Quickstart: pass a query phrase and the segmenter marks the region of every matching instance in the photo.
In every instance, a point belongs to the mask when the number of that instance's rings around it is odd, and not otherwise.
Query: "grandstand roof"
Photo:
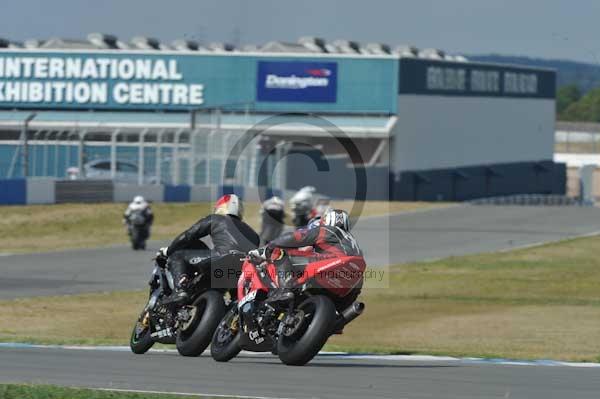
[[[205,44],[183,39],[178,39],[169,44],[162,42],[158,39],[141,36],[136,36],[127,42],[119,40],[116,36],[97,32],[88,34],[86,39],[68,39],[55,37],[47,39],[29,39],[21,43],[0,37],[0,48],[51,49],[63,50],[68,49],[80,49],[85,50],[104,49],[124,50],[128,49],[139,50],[162,51],[167,50],[213,52],[219,53],[228,52],[301,53],[324,53],[366,55],[384,55],[389,54],[401,57],[415,57],[461,61],[467,61],[463,56],[448,55],[444,51],[436,49],[429,49],[419,50],[413,46],[401,45],[390,46],[384,43],[368,43],[364,44],[353,40],[341,39],[327,41],[322,38],[306,36],[299,38],[297,42],[270,41],[264,44],[249,44],[237,47],[231,44],[216,42]]]

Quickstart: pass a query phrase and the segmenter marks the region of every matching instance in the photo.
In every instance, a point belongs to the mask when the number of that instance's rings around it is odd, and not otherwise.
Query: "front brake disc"
[[[186,314],[184,319],[181,318],[181,313],[184,309],[182,309],[178,313],[178,318],[181,322],[182,323],[181,328],[182,331],[186,331],[187,329],[191,327],[191,326],[195,320],[197,313],[197,307],[195,306],[189,306],[185,308],[185,311]]]
[[[283,320],[284,326],[283,331],[283,335],[289,337],[293,335],[298,332],[303,324],[305,318],[305,314],[303,310],[299,309],[293,315],[289,315]]]

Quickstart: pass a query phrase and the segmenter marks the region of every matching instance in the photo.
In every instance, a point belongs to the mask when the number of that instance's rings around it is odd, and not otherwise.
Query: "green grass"
[[[125,244],[129,240],[122,222],[122,215],[127,205],[120,203],[104,203],[102,204],[71,204],[12,206],[0,206],[0,235],[2,242],[0,252],[9,253],[35,252]],[[166,203],[157,203],[152,206],[155,214],[155,221],[152,231],[152,239],[161,240],[170,240],[189,227],[192,223],[211,212],[213,206],[208,203],[186,203],[182,204]],[[444,206],[444,204],[436,203],[371,201],[364,204],[363,216],[376,215],[424,208]],[[245,219],[255,230],[260,228],[258,203],[246,203]],[[352,201],[342,201],[332,205],[347,209],[352,208]]]
[[[386,271],[388,284],[378,287],[368,282],[361,298],[367,306],[364,314],[346,328],[343,335],[332,337],[326,349],[359,352],[437,354],[460,356],[504,357],[519,359],[555,359],[575,361],[600,361],[600,236],[565,241],[511,252],[495,253],[450,258],[428,263],[414,263],[395,266]],[[132,325],[146,298],[146,292],[118,292],[44,298],[30,298],[0,302],[0,341],[90,344],[127,344]]]
[[[210,396],[199,396],[195,395],[191,396],[162,394],[137,393],[117,391],[74,388],[59,387],[48,385],[3,384],[0,387],[0,398],[5,399],[176,399],[196,399],[200,397],[206,399],[213,398]]]
[[[566,241],[518,251],[450,258],[430,263],[415,263],[393,267],[389,272],[389,289],[371,289],[364,294],[367,311],[349,327],[347,334],[332,339],[330,348],[362,351],[439,354],[521,358],[548,358],[583,361],[597,361],[600,354],[600,244],[600,236]]]

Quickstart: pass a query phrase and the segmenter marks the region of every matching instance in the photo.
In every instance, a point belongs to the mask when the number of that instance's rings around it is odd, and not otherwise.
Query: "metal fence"
[[[268,162],[267,156],[261,147],[261,137],[257,137],[244,145],[240,153],[231,158],[232,150],[246,132],[241,129],[223,129],[220,124],[220,109],[194,115],[190,128],[106,128],[85,129],[69,126],[49,129],[15,128],[11,130],[4,128],[0,132],[0,178],[29,177],[48,177],[78,179],[108,179],[136,184],[203,185],[237,184],[256,188],[258,172],[263,162]],[[273,187],[284,188],[284,169],[270,164],[269,169],[273,176]],[[236,173],[232,178],[226,179],[225,170],[236,164]]]
[[[596,153],[600,153],[600,132],[563,131],[557,131],[555,134],[555,152],[560,153],[588,153],[592,154]]]

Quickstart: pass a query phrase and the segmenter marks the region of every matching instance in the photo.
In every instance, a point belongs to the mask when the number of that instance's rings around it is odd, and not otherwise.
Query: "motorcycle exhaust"
[[[344,327],[344,326],[352,321],[362,314],[365,308],[365,304],[362,302],[354,302],[352,305],[345,309],[341,313],[341,317],[336,324],[336,330]]]

